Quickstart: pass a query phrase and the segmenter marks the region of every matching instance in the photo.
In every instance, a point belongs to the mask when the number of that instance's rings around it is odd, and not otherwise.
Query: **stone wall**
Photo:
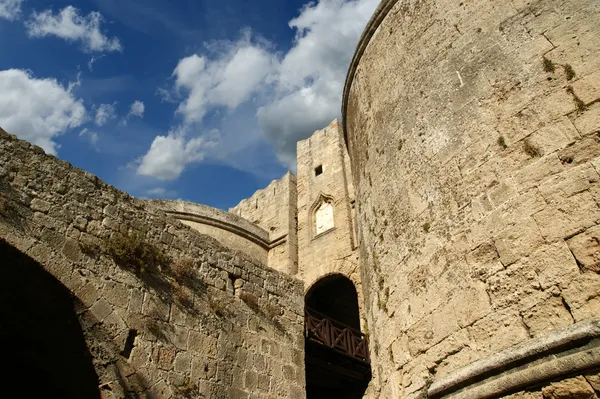
[[[335,273],[343,274],[354,282],[361,299],[360,280],[358,265],[358,253],[355,249],[353,214],[353,196],[347,151],[344,146],[342,131],[339,122],[335,120],[324,129],[315,132],[310,138],[298,142],[297,147],[298,214],[299,270],[298,277],[304,281],[306,290],[323,277]],[[333,228],[323,233],[317,234],[317,211],[322,201],[330,201],[333,206]],[[317,174],[316,167],[321,167],[321,173]]]
[[[0,238],[4,241],[0,249],[8,245],[31,258],[70,290],[88,349],[92,356],[102,398],[146,397],[151,398],[192,397],[223,398],[304,398],[303,285],[298,280],[258,264],[243,254],[227,249],[211,238],[194,231],[147,204],[113,188],[92,175],[47,155],[43,151],[0,130]],[[119,244],[136,250],[118,254]],[[2,262],[2,269],[12,266]]]
[[[428,385],[472,363],[515,345],[600,315],[599,228],[600,84],[600,3],[596,0],[480,1],[383,1],[365,32],[350,69],[344,95],[344,118],[357,200],[357,215],[363,290],[368,310],[376,396],[413,398],[424,393]]]
[[[268,266],[292,275],[296,274],[298,265],[296,217],[297,198],[296,193],[296,177],[289,172],[279,180],[273,181],[265,188],[257,191],[252,197],[242,200],[237,206],[230,208],[229,212],[247,220],[267,231],[271,242],[268,257]]]
[[[148,204],[162,210],[182,223],[189,226],[200,233],[208,235],[214,238],[226,247],[243,252],[257,261],[266,266],[268,262],[271,243],[268,232],[256,225],[234,214],[204,205],[181,201],[167,200],[148,200]]]

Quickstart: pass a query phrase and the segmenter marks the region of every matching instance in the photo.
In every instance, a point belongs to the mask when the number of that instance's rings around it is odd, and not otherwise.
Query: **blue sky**
[[[161,0],[0,0],[0,127],[35,144],[137,197],[181,199],[227,209],[295,167],[295,143],[340,116],[341,96],[345,74],[360,35],[379,0],[321,0],[308,3],[304,0],[180,0],[172,2]]]

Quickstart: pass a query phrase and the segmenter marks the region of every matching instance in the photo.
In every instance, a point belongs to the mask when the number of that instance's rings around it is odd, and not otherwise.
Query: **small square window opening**
[[[320,165],[315,168],[315,176],[318,176],[322,174],[323,173],[323,169],[322,165]]]

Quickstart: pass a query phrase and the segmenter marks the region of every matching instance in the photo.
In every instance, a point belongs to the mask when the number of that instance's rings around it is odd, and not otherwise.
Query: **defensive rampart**
[[[493,1],[405,1],[383,0],[363,36],[349,71],[344,94],[343,114],[356,194],[359,249],[371,340],[375,396],[413,398],[421,395],[478,398],[503,396],[527,387],[533,390],[518,397],[553,397],[580,391],[595,398],[593,368],[598,365],[597,338],[569,339],[561,345],[548,347],[538,343],[553,334],[565,334],[600,315],[599,237],[600,75],[600,2],[593,0]],[[513,345],[528,345],[540,352],[515,355]],[[569,366],[576,377],[556,386],[549,383],[568,377]],[[528,366],[537,367],[535,373],[518,373]],[[560,357],[568,366],[548,362]],[[483,362],[491,357],[497,360],[494,366]],[[506,364],[497,359],[513,359]]]
[[[259,264],[243,254],[226,248],[210,237],[197,233],[144,201],[136,199],[104,183],[94,176],[44,153],[41,149],[0,131],[0,269],[12,284],[1,291],[16,294],[2,302],[3,336],[31,337],[32,351],[27,370],[38,370],[45,379],[43,364],[50,372],[60,359],[42,359],[47,354],[54,353],[53,345],[60,345],[61,331],[81,332],[84,357],[92,359],[91,378],[94,397],[110,398],[139,397],[165,398],[178,397],[240,398],[257,397],[304,398],[303,286],[300,281]],[[30,330],[23,325],[38,325],[37,320],[27,320],[29,312],[14,312],[14,306],[25,309],[36,300],[17,302],[13,299],[24,292],[47,295],[49,302],[55,301],[49,293],[69,290],[73,297],[62,313],[75,315],[80,327],[59,325],[52,329]],[[63,317],[55,317],[53,305],[38,303],[46,310],[30,313],[50,322],[67,323]],[[16,347],[7,342],[7,359],[19,359],[29,352],[27,347]],[[9,367],[11,374],[4,376],[15,382],[25,370]],[[45,392],[59,392],[57,381],[50,380]],[[63,397],[79,397],[76,389],[66,389]],[[46,341],[40,337],[57,331],[55,338]],[[68,380],[73,375],[54,372]],[[44,276],[31,280],[40,273]]]

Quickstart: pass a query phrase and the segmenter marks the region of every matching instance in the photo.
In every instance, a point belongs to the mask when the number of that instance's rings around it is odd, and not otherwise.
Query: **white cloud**
[[[68,6],[55,15],[51,10],[46,10],[40,13],[34,12],[31,17],[26,23],[27,31],[29,36],[38,38],[50,36],[56,36],[70,42],[81,42],[84,51],[89,52],[101,52],[122,51],[122,46],[118,38],[109,38],[102,33],[100,28],[103,21],[102,15],[98,12],[90,12],[87,16],[81,15],[78,9],[72,6]]]
[[[98,56],[92,56],[88,62],[88,70],[91,72],[93,72],[93,65],[98,61],[106,55],[104,54],[102,54]]]
[[[19,18],[21,13],[21,5],[24,0],[0,0],[0,19],[14,20]]]
[[[316,130],[324,127],[340,114],[343,86],[349,64],[363,29],[380,0],[320,0],[305,5],[298,17],[290,21],[289,25],[296,33],[291,49],[283,55],[275,51],[271,44],[252,36],[251,31],[245,31],[237,42],[219,42],[208,45],[206,51],[180,59],[173,73],[174,84],[172,89],[158,89],[164,101],[179,103],[176,113],[182,117],[184,126],[205,130],[205,125],[218,126],[224,135],[217,145],[201,146],[203,156],[210,147],[211,154],[217,157],[244,156],[246,148],[258,148],[255,143],[266,140],[274,147],[280,163],[295,169],[296,142],[309,136]],[[188,145],[193,145],[195,139],[187,139],[170,133],[168,136],[157,136],[137,169],[137,173],[165,180],[177,179],[189,162],[198,162],[197,157],[189,156]],[[230,160],[229,164],[244,164],[237,160]],[[205,116],[212,111],[211,118]],[[223,107],[227,113],[220,113]]]
[[[268,139],[274,146],[280,160],[292,168],[295,164],[296,142],[309,136],[316,130],[324,127],[333,119],[340,116],[342,92],[347,71],[356,46],[363,30],[380,0],[322,0],[317,3],[307,3],[298,17],[289,22],[290,27],[296,29],[296,35],[293,47],[284,57],[274,78],[276,89],[274,100],[260,107],[257,112],[258,122]]]
[[[88,139],[93,146],[96,146],[99,138],[98,134],[95,132],[90,131],[88,128],[84,128],[79,134],[80,137],[84,137]]]
[[[69,86],[65,87],[52,78],[40,79],[36,78],[28,71],[13,69],[0,71],[0,126],[11,133],[42,147],[47,153],[56,154],[57,144],[52,140],[57,136],[72,128],[80,126],[86,120],[86,111],[82,100],[76,98],[70,90]]]
[[[197,54],[181,59],[173,73],[176,90],[185,93],[185,98],[180,104],[177,111],[183,118],[186,123],[201,122],[209,108],[223,106],[233,110],[247,99],[273,70],[276,60],[275,56],[267,51],[264,45],[254,43],[250,40],[250,36],[246,33],[238,42],[232,44],[218,43],[225,49],[213,59]]]
[[[111,120],[116,119],[116,103],[111,104],[102,104],[97,107],[96,111],[95,120],[95,124],[98,126],[102,126]]]
[[[130,105],[130,110],[127,116],[129,117],[131,116],[136,117],[143,118],[145,110],[145,106],[143,102],[141,101],[135,101]]]
[[[137,173],[140,175],[154,177],[160,180],[174,180],[178,178],[188,164],[202,161],[206,154],[207,150],[216,146],[220,138],[219,131],[212,131],[202,137],[196,137],[187,139],[184,129],[176,131],[172,131],[166,136],[156,136],[147,154],[142,157],[137,168]]]

